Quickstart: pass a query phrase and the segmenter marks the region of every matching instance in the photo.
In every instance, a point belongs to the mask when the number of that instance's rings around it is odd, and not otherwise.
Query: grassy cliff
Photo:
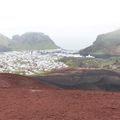
[[[118,30],[108,33],[100,35],[97,37],[95,42],[90,46],[82,50],[80,50],[80,54],[84,56],[89,55],[89,54],[94,56],[97,57],[105,57],[116,56],[120,56],[120,30]]]

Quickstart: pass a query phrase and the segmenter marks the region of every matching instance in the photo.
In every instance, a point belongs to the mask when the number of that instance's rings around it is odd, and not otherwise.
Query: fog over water
[[[96,38],[98,34],[102,34],[108,32],[118,29],[120,29],[120,15],[119,13],[120,9],[119,4],[120,6],[120,1],[118,0],[9,0],[11,1],[5,0],[0,0],[0,13],[1,17],[0,22],[0,33],[1,33],[9,37],[10,37],[15,34],[21,34],[27,32],[42,32],[50,36],[54,41],[57,45],[65,49],[81,49],[86,47],[91,44]]]

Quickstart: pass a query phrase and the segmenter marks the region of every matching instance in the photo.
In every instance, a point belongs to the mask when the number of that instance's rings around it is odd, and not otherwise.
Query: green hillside
[[[3,52],[6,51],[4,52],[9,51],[11,50],[9,46],[9,44],[11,40],[7,37],[1,34],[0,35],[0,52]]]
[[[26,33],[20,36],[18,35],[13,36],[12,41],[10,44],[11,49],[14,50],[39,50],[44,49],[42,50],[47,49],[53,49],[60,48],[49,38],[50,37],[42,33],[36,32],[28,32],[30,33]]]
[[[82,50],[80,50],[80,54],[85,56],[89,55],[89,54],[94,56],[97,57],[104,57],[115,56],[119,56],[120,54],[120,30],[117,30],[112,32],[104,34],[98,36],[95,42],[90,46]]]
[[[1,34],[0,35],[0,52],[13,51],[31,50],[40,50],[51,49],[55,49],[59,48],[50,38],[50,37],[42,33],[38,32],[30,32],[26,33],[20,36],[19,35],[15,35],[11,38],[13,39],[10,39],[7,37]]]

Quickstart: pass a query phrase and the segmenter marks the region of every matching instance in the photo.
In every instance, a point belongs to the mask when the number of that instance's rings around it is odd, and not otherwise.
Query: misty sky
[[[10,37],[15,34],[21,34],[25,32],[42,32],[48,35],[53,39],[55,43],[63,48],[68,49],[81,49],[91,44],[95,40],[97,35],[100,34],[112,31],[118,29],[120,29],[120,0],[0,0],[0,33],[1,33]]]

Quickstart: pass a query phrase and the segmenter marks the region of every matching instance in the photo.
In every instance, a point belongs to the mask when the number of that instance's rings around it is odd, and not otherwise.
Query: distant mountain
[[[1,34],[0,35],[0,51],[3,52],[10,51],[11,49],[9,46],[9,44],[11,40],[7,37]]]
[[[20,36],[18,35],[14,35],[12,38],[12,40],[10,44],[9,44],[12,50],[34,50],[49,49],[54,49],[59,48],[50,38],[50,37],[42,33],[38,32],[30,32],[26,33]]]
[[[1,34],[0,35],[0,52],[4,52],[14,50],[18,51],[19,49],[19,51],[24,50],[39,50],[44,49],[42,50],[49,49],[55,49],[59,48],[50,38],[50,37],[42,33],[38,32],[29,32],[27,33],[26,33],[20,36],[18,35],[14,35],[11,40],[10,38],[9,38]]]
[[[118,30],[108,33],[100,35],[99,34],[95,42],[92,42],[94,43],[90,46],[82,50],[80,50],[80,54],[84,56],[90,55],[89,54],[94,56],[97,57],[105,57],[116,56],[120,56],[120,30]]]

